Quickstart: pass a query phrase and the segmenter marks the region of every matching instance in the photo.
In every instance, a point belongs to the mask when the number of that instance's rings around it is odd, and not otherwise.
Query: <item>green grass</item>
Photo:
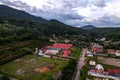
[[[83,66],[81,70],[80,77],[80,79],[78,80],[85,80],[87,75],[87,72],[89,68],[88,64],[87,64]]]
[[[77,48],[75,48],[73,52],[73,54],[74,52],[73,57],[77,59],[79,58],[81,53],[81,49]]]
[[[2,72],[7,74],[12,77],[14,77],[20,80],[52,80],[53,76],[54,75],[60,70],[68,64],[68,61],[60,60],[56,59],[44,58],[37,56],[31,55],[27,55],[19,59],[17,60],[19,61],[13,61],[9,63],[5,64],[1,66],[0,67],[0,71],[2,71]],[[56,65],[49,71],[42,73],[37,73],[33,71],[34,68],[39,67],[43,65],[52,66],[54,64]],[[22,74],[17,74],[17,71],[20,69],[24,71],[24,73]],[[32,60],[34,61],[31,61]],[[30,61],[32,62],[29,62]]]

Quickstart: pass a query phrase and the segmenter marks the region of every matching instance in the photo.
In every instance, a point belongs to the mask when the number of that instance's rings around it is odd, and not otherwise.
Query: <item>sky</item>
[[[86,25],[92,25],[100,27],[120,27],[120,0],[0,0],[0,4],[8,5],[8,6],[21,10],[25,11],[33,15],[38,16],[44,18],[48,20],[52,19],[56,19],[60,21],[69,25],[75,26],[76,27],[80,27]]]

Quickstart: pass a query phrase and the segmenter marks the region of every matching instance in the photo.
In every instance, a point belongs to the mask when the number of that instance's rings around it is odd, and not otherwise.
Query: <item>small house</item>
[[[120,50],[116,50],[115,54],[116,56],[120,56]]]
[[[108,51],[108,54],[114,54],[115,52],[116,51],[112,49],[108,49],[107,53]]]
[[[104,69],[102,65],[101,64],[97,64],[95,67],[96,70],[99,71],[104,71]]]
[[[87,51],[86,54],[88,57],[93,57],[93,53],[91,51]]]
[[[94,61],[90,61],[89,64],[94,66],[95,64],[96,66],[96,62]]]

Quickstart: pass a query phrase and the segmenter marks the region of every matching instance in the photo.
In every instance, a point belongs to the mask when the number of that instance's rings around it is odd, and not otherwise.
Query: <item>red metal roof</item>
[[[53,44],[53,46],[57,46],[64,47],[72,47],[74,45],[70,44]]]
[[[108,53],[113,53],[115,51],[112,49],[108,49]]]
[[[72,46],[72,44],[53,44],[53,46],[48,46],[45,48],[63,48],[70,49]]]
[[[108,69],[109,74],[120,74],[120,70],[114,69]]]
[[[92,47],[92,50],[97,51],[102,51],[102,49],[98,47],[94,47],[93,49]]]
[[[61,51],[64,53],[62,54],[67,56],[72,52],[68,50],[67,50]]]

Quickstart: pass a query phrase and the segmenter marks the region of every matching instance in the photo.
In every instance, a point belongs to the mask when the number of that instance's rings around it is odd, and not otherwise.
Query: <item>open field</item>
[[[10,76],[16,78],[20,80],[52,80],[55,75],[56,77],[56,74],[68,64],[68,61],[60,60],[56,59],[44,58],[37,56],[31,55],[27,55],[23,57],[15,60],[11,62],[4,65],[0,66],[0,71],[4,72],[2,73],[6,73]]]

